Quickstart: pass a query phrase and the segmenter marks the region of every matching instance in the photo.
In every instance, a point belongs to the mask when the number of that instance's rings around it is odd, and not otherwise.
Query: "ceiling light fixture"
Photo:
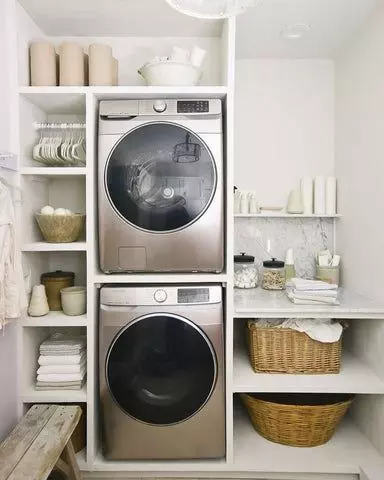
[[[304,24],[295,24],[287,26],[281,31],[281,36],[286,39],[289,40],[295,40],[300,39],[305,36],[308,35],[311,29],[311,26],[303,23]]]
[[[260,0],[166,0],[167,3],[175,9],[184,14],[198,18],[209,19],[221,19],[231,17],[243,13],[248,9],[255,6]]]

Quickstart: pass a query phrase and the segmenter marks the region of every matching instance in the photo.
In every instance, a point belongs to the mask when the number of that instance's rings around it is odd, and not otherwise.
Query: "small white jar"
[[[258,272],[257,268],[255,264],[255,257],[243,253],[240,255],[235,255],[234,260],[234,284],[235,288],[247,289],[256,288],[258,283]]]
[[[77,316],[82,315],[86,313],[86,287],[68,287],[61,289],[61,300],[63,312],[67,315],[72,316]]]

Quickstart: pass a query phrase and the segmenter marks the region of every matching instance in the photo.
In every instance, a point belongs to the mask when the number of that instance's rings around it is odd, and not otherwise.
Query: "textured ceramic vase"
[[[30,302],[29,306],[28,311],[29,316],[33,317],[37,317],[47,315],[49,312],[49,307],[45,287],[44,285],[35,285],[33,288]]]
[[[89,48],[89,86],[113,86],[113,61],[112,50],[110,46],[101,44],[92,44]]]
[[[85,82],[85,74],[84,55],[83,48],[75,43],[67,42],[60,45],[60,86],[84,86]]]
[[[55,49],[52,44],[45,42],[32,43],[30,47],[30,76],[31,86],[57,86],[57,62]]]

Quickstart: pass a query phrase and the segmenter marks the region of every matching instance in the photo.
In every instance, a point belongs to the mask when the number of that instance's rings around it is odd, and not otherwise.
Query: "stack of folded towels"
[[[294,303],[300,305],[340,305],[338,298],[338,286],[321,281],[313,280],[309,280],[297,278],[291,279],[287,289],[287,297]]]
[[[39,367],[37,371],[37,377],[36,390],[54,390],[58,389],[71,390],[80,390],[84,383],[86,375],[86,342],[85,337],[78,337],[68,336],[61,334],[55,334],[40,345]]]

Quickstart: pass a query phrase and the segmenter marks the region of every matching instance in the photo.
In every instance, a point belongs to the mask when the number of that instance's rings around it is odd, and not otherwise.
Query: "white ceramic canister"
[[[84,52],[82,46],[75,43],[67,42],[60,45],[60,86],[85,86],[85,81]]]
[[[77,316],[82,315],[86,313],[86,287],[76,286],[78,287],[69,287],[61,289],[61,300],[63,312],[67,315],[72,316]]]
[[[92,44],[89,48],[89,86],[113,86],[113,62],[112,49],[110,46],[102,44]]]
[[[37,42],[30,45],[30,80],[31,86],[57,86],[57,65],[55,48],[51,43],[45,42]]]
[[[28,310],[29,316],[33,317],[46,316],[49,312],[49,307],[46,292],[45,285],[35,285],[33,288]]]

